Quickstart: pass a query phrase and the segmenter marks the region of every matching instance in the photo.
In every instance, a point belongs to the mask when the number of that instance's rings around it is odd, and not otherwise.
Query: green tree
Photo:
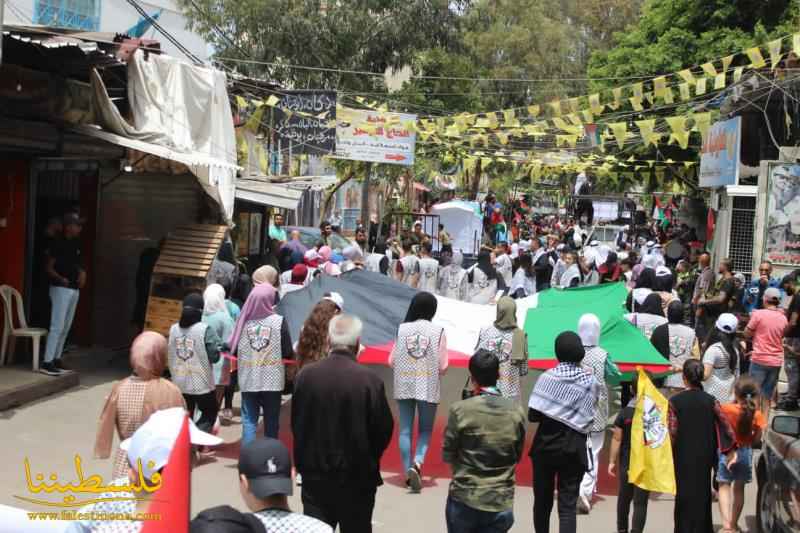
[[[465,7],[465,0],[409,0],[402,2],[391,0],[241,0],[220,2],[213,0],[179,0],[192,28],[208,39],[217,51],[217,57],[263,62],[258,64],[221,60],[219,61],[244,73],[268,78],[287,87],[298,88],[326,88],[370,90],[383,87],[382,78],[339,72],[343,70],[383,72],[389,67],[402,67],[410,62],[416,52],[438,45],[446,45],[458,35],[459,10]],[[333,70],[313,70],[292,68],[288,65],[299,65]]]
[[[796,31],[800,6],[798,0],[646,0],[639,21],[627,30],[616,34],[616,45],[608,51],[600,50],[593,53],[589,62],[588,75],[595,78],[655,75],[674,72],[686,67],[699,64]],[[595,83],[595,88],[607,87],[616,83],[609,81]]]

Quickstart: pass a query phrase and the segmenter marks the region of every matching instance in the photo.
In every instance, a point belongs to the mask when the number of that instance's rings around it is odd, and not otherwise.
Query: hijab
[[[524,331],[517,326],[517,319],[516,314],[517,308],[515,300],[508,296],[502,296],[497,303],[497,313],[494,325],[497,329],[505,331],[509,330],[513,330],[512,341],[512,359],[516,361],[526,361],[528,357],[527,344],[527,337]]]
[[[408,323],[420,320],[426,320],[431,321],[436,313],[437,307],[437,301],[435,296],[428,292],[418,292],[413,298],[410,303],[407,313],[403,322]]]
[[[664,317],[661,297],[656,293],[650,293],[638,309],[637,312]]]
[[[263,284],[275,285],[278,280],[278,273],[276,269],[268,264],[260,267],[253,273],[252,280],[255,286]]]
[[[654,269],[645,267],[640,273],[637,279],[635,289],[644,288],[654,290],[655,285],[656,281],[656,273]]]
[[[674,300],[669,303],[667,310],[667,317],[670,324],[682,324],[684,317],[684,313],[683,304],[678,300]]]
[[[326,262],[330,261],[332,254],[332,249],[328,246],[321,246],[318,252],[321,258],[322,262]]]
[[[232,354],[235,355],[238,349],[238,344],[246,324],[251,321],[264,319],[274,313],[273,308],[276,297],[276,290],[271,284],[263,283],[254,288],[251,292],[246,302],[236,323],[232,336],[228,343]]]
[[[120,416],[130,416],[130,411],[137,411],[135,416],[140,416],[142,423],[148,419],[153,412],[173,407],[185,407],[185,402],[180,390],[174,383],[161,377],[167,365],[167,341],[161,334],[151,331],[146,331],[137,336],[130,348],[130,363],[136,378],[128,378],[115,384],[106,400],[99,420],[94,449],[94,458],[106,459],[110,456],[115,433],[119,433],[117,423]],[[122,389],[127,387],[130,380],[137,379],[146,381],[144,393],[139,404],[120,400]]]
[[[210,284],[205,290],[203,294],[204,305],[203,310],[203,315],[211,315],[219,312],[223,312],[229,315],[228,309],[225,300],[225,290],[220,284]]]
[[[235,264],[235,261],[232,242],[226,241],[222,243],[217,255],[217,259],[231,264]]]
[[[580,317],[578,325],[578,334],[584,347],[590,347],[599,346],[599,341],[601,330],[601,324],[599,319],[595,314],[587,313]]]
[[[130,364],[135,375],[142,380],[148,380],[160,378],[164,372],[167,365],[167,342],[163,335],[152,331],[145,331],[135,338],[130,349]]]
[[[582,361],[585,355],[584,347],[581,339],[575,332],[569,331],[565,331],[558,335],[555,341],[555,349],[556,357],[559,362],[578,364]]]
[[[181,316],[179,322],[179,327],[184,329],[188,328],[201,321],[202,319],[204,304],[203,296],[198,293],[191,293],[183,299]]]
[[[477,260],[476,268],[480,269],[486,275],[489,280],[495,280],[498,276],[496,271],[494,267],[491,263],[491,254],[488,250],[483,250],[479,252]]]

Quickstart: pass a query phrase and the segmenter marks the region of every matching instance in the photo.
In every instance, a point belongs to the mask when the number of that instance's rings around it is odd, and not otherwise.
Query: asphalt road
[[[62,481],[74,479],[74,456],[80,453],[85,472],[109,476],[111,469],[111,460],[94,460],[92,454],[97,417],[114,380],[125,375],[124,360],[113,365],[98,361],[91,373],[83,373],[80,387],[13,410],[0,412],[0,477],[2,484],[0,491],[0,504],[36,510],[13,496],[28,494],[23,466],[24,459],[28,457],[33,471],[57,473]],[[449,481],[443,471],[436,472],[436,478],[426,478],[423,491],[420,495],[408,494],[402,486],[402,478],[397,472],[387,471],[384,475],[386,482],[378,491],[374,520],[375,532],[399,532],[404,531],[445,532],[444,510]],[[217,451],[215,460],[196,467],[192,476],[192,513],[220,504],[227,504],[245,510],[238,490],[236,464],[241,426],[222,427],[220,435],[227,442]],[[578,531],[596,533],[616,532],[616,489],[614,480],[603,474],[600,485],[600,493],[590,516],[578,516]],[[520,468],[516,495],[514,532],[532,532],[532,506],[533,498],[529,468]],[[646,531],[663,532],[672,531],[673,501],[666,498],[650,501]],[[740,524],[743,531],[755,533],[755,484],[748,486],[744,517]],[[291,500],[292,509],[302,511],[298,489]],[[720,527],[719,514],[715,504],[714,512],[716,527]],[[552,531],[557,531],[556,513],[554,508]],[[431,454],[439,455],[439,451],[432,447]]]

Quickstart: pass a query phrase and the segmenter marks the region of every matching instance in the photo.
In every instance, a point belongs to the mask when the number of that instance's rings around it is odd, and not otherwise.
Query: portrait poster
[[[795,267],[800,265],[800,164],[780,163],[773,163],[768,167],[766,233],[764,241],[764,258],[775,264],[791,266]]]

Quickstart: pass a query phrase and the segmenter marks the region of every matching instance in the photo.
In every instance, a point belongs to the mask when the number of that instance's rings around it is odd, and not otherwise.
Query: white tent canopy
[[[439,216],[439,223],[444,225],[452,240],[452,247],[454,251],[460,251],[465,254],[478,254],[483,230],[483,218],[480,212],[480,207],[478,203],[456,200],[434,205],[430,213]],[[439,247],[438,239],[436,239],[437,247]],[[431,234],[436,235],[436,231]]]

